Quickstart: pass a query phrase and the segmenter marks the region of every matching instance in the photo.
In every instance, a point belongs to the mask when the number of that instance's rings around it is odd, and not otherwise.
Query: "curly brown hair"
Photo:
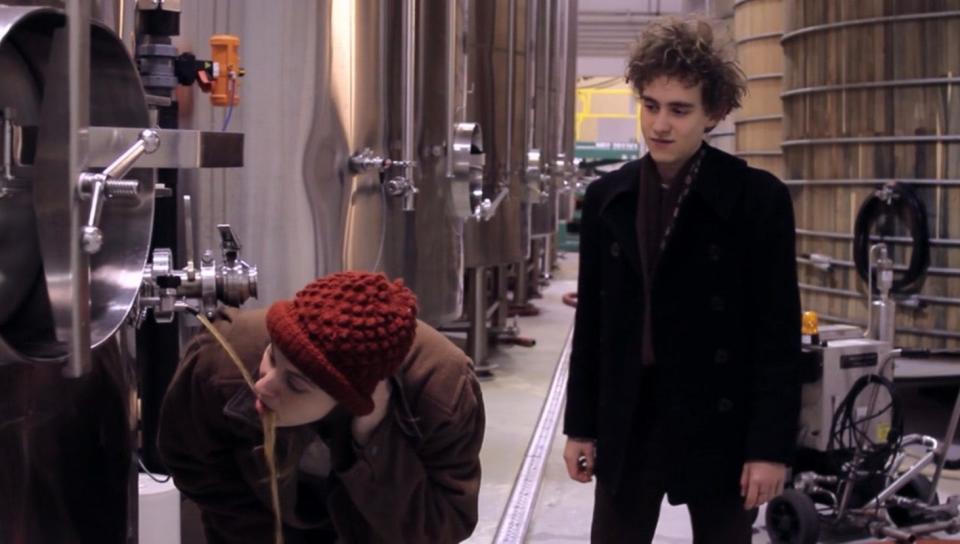
[[[651,22],[643,29],[633,50],[625,74],[626,80],[639,95],[648,84],[664,75],[692,86],[702,83],[702,98],[705,110],[712,117],[722,118],[741,105],[741,101],[746,91],[745,75],[734,61],[725,58],[721,47],[715,45],[712,28],[705,19],[698,17],[679,18],[669,17]]]

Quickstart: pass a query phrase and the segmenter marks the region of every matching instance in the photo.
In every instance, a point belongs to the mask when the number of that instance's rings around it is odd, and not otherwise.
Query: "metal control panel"
[[[838,340],[827,341],[822,345],[805,346],[807,358],[806,363],[817,367],[815,372],[807,373],[812,378],[802,386],[802,401],[799,428],[799,446],[826,452],[829,445],[831,426],[834,414],[857,380],[866,374],[881,374],[892,381],[894,369],[894,361],[887,358],[891,350],[890,343],[866,338],[847,338]],[[866,425],[868,436],[875,441],[884,439],[890,425],[889,411]],[[854,413],[858,419],[867,416],[875,386],[870,386],[856,398]],[[878,388],[875,404],[877,410],[892,402],[886,390]]]

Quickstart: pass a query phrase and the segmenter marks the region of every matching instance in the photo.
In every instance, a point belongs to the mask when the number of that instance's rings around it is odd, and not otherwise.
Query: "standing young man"
[[[703,142],[703,136],[739,104],[745,88],[741,71],[716,50],[709,25],[701,21],[668,19],[651,23],[643,32],[626,71],[643,107],[641,125],[650,153],[589,185],[583,207],[578,302],[565,417],[565,461],[571,479],[587,483],[597,476],[592,542],[651,542],[664,494],[672,504],[688,504],[696,542],[749,543],[751,536],[750,510],[780,493],[795,445],[800,389],[796,365],[800,348],[800,308],[795,266],[794,223],[790,193],[779,179]]]

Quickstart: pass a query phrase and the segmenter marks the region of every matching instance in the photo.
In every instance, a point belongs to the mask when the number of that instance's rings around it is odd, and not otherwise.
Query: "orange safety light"
[[[819,326],[817,313],[812,311],[805,311],[802,316],[801,334],[803,338],[803,343],[819,344]]]

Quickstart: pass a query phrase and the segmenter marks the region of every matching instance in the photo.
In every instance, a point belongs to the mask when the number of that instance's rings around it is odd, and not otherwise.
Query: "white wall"
[[[684,0],[580,0],[578,7],[578,47],[577,76],[611,76],[623,74],[625,60],[640,28],[648,21],[662,14],[681,13],[684,8]]]

